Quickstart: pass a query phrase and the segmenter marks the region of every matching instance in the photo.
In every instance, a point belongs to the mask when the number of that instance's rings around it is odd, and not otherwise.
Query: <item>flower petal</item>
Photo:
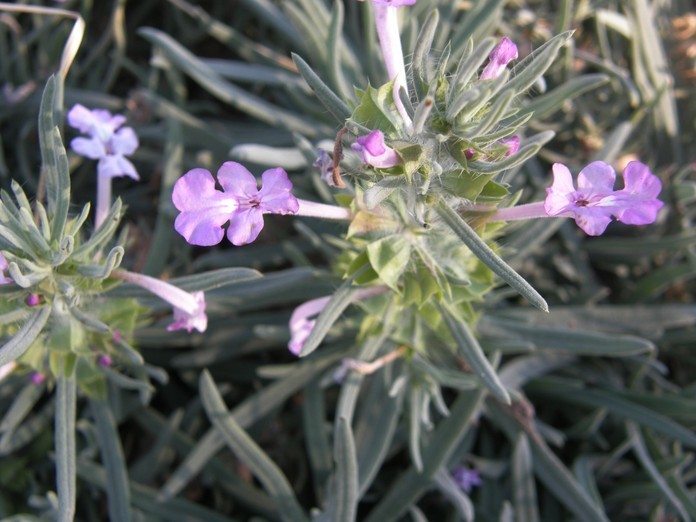
[[[547,196],[544,202],[544,208],[548,216],[558,216],[568,212],[572,212],[575,207],[575,190],[571,173],[565,165],[559,163],[555,163],[552,168],[554,180],[551,187],[547,188]]]
[[[299,202],[291,192],[293,186],[285,170],[281,168],[273,168],[265,171],[262,175],[262,187],[258,194],[259,208],[264,212],[280,214],[295,213],[299,210]]]
[[[132,155],[139,146],[139,140],[134,130],[130,127],[124,127],[117,131],[112,137],[110,141],[111,146],[114,153],[125,155]]]
[[[611,220],[611,208],[607,207],[595,207],[577,207],[575,210],[575,220],[577,225],[590,236],[597,236],[602,234],[606,229]]]
[[[81,104],[75,104],[66,115],[68,123],[71,127],[77,128],[81,133],[89,133],[93,126],[95,125],[96,121],[95,117],[92,112]]]
[[[217,173],[217,178],[225,193],[236,198],[239,203],[254,197],[258,194],[258,187],[256,179],[242,164],[235,162],[229,161],[222,164]]]
[[[360,154],[363,162],[376,168],[389,168],[401,163],[401,160],[394,150],[387,146],[384,141],[384,136],[382,131],[376,130],[365,136],[357,138],[356,142],[351,144],[351,148]]]
[[[607,163],[600,161],[595,161],[583,168],[578,175],[578,191],[582,193],[588,200],[595,196],[603,196],[612,194],[616,175],[614,169]]]
[[[657,199],[643,201],[636,201],[630,206],[614,213],[617,220],[625,224],[634,225],[647,225],[655,222],[659,211],[665,203]]]
[[[203,332],[207,329],[207,316],[205,312],[206,306],[204,292],[199,291],[190,293],[195,298],[196,308],[192,313],[190,313],[175,306],[173,310],[174,322],[167,327],[168,332],[180,329],[186,329],[189,333],[194,329]]]
[[[181,213],[175,220],[175,228],[190,244],[202,246],[210,246],[220,243],[224,234],[221,226],[231,218],[238,205],[234,198],[215,189],[215,181],[209,171],[202,169],[193,169],[187,173],[175,183],[172,195],[172,200],[175,206]]]
[[[99,176],[112,178],[117,177],[128,176],[135,180],[140,180],[134,166],[130,161],[120,154],[115,155],[106,155],[100,159],[97,167],[97,171]]]
[[[479,79],[482,80],[488,80],[496,78],[501,75],[508,63],[518,57],[518,50],[516,44],[506,37],[503,37],[500,43],[493,49],[489,55],[489,62],[482,72]]]
[[[74,152],[90,159],[100,159],[106,155],[106,150],[103,142],[97,138],[90,138],[78,137],[71,140],[70,145]]]
[[[264,225],[263,214],[260,208],[245,208],[234,211],[229,224],[227,232],[227,236],[230,242],[236,246],[242,246],[253,242],[258,236]]]
[[[662,189],[662,184],[659,178],[653,174],[645,164],[635,161],[630,161],[626,167],[623,173],[625,187],[620,192],[624,191],[638,195],[643,199],[650,199],[657,198]]]

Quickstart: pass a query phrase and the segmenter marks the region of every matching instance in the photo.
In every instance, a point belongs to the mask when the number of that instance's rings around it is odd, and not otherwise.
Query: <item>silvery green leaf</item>
[[[526,522],[537,522],[540,520],[534,476],[533,458],[528,438],[526,434],[520,432],[515,444],[512,457],[512,474],[514,497],[515,512],[517,516],[517,520],[523,520]]]
[[[288,130],[301,132],[306,135],[313,136],[319,132],[316,124],[312,124],[308,121],[304,117],[281,108],[232,84],[217,74],[172,37],[157,29],[145,26],[138,31],[142,36],[162,50],[169,60],[215,97],[259,120],[274,126],[279,126]]]
[[[346,103],[328,87],[312,69],[299,55],[293,53],[292,58],[299,72],[316,95],[319,100],[326,109],[332,114],[339,124],[344,124],[346,119],[350,117],[351,113],[350,109]]]
[[[76,248],[73,253],[75,256],[88,255],[111,240],[119,224],[122,217],[122,203],[120,198],[116,198],[109,212],[100,226],[94,232],[91,237],[87,241]]]
[[[59,80],[55,76],[51,76],[47,82],[42,98],[39,114],[39,133],[42,162],[46,184],[46,194],[48,205],[48,211],[51,221],[51,239],[58,242],[62,237],[67,219],[70,202],[70,178],[66,152],[62,142],[55,118],[56,114],[56,108],[62,107],[62,101],[59,97]]]
[[[378,205],[395,191],[403,186],[403,181],[396,177],[385,177],[364,192],[363,197],[363,202],[368,210],[374,209]]]
[[[567,31],[552,38],[515,65],[513,69],[514,75],[512,79],[508,81],[503,92],[510,90],[516,94],[520,94],[524,92],[538,80],[546,71],[556,59],[558,53],[561,48],[572,37],[573,31]]]
[[[435,34],[438,27],[439,15],[437,9],[433,9],[430,13],[421,28],[417,38],[413,56],[413,82],[418,98],[421,99],[427,94],[428,90],[427,85],[430,81],[430,74],[428,68],[429,55]]]
[[[450,106],[452,103],[452,96],[458,96],[463,92],[469,89],[468,85],[471,81],[474,74],[488,58],[489,54],[496,45],[496,39],[492,37],[488,37],[478,44],[472,52],[463,54],[458,65],[451,84],[451,90],[447,113],[449,118],[454,118],[458,112],[450,111]],[[471,41],[467,45],[472,46]]]
[[[277,503],[279,514],[283,520],[304,522],[308,520],[293,491],[286,477],[278,467],[244,430],[229,412],[218,389],[209,373],[206,369],[201,375],[200,382],[201,400],[210,420],[234,454],[244,463],[261,483],[269,494]]]
[[[95,421],[97,438],[106,475],[106,485],[109,519],[113,521],[131,521],[130,492],[126,464],[115,420],[108,402],[103,400],[92,400],[90,404],[90,410]]]
[[[511,92],[507,92],[502,95],[495,101],[486,114],[484,118],[480,121],[476,127],[471,130],[467,130],[466,134],[472,138],[478,136],[484,135],[488,132],[502,120],[504,115],[508,110],[514,98],[514,94]]]
[[[523,107],[520,114],[533,113],[536,118],[542,118],[561,108],[566,101],[571,100],[584,93],[594,89],[608,82],[609,76],[602,74],[588,74],[582,76],[576,77],[566,81],[560,86],[548,93],[534,98]]]
[[[409,415],[408,419],[409,423],[408,440],[409,453],[413,465],[419,473],[423,470],[423,461],[421,449],[421,432],[422,424],[423,388],[420,386],[411,386],[409,398]]]
[[[336,522],[350,522],[355,520],[357,511],[358,497],[358,468],[354,438],[349,422],[341,416],[337,419],[336,430],[336,439],[334,445],[334,456],[336,463],[336,472],[334,478],[334,486],[336,490],[335,504],[333,508],[332,519]]]
[[[297,148],[281,147],[276,147],[259,144],[245,143],[233,147],[229,152],[229,156],[233,159],[240,162],[250,162],[265,166],[281,167],[288,170],[297,170],[308,166],[308,162],[304,156]]]
[[[443,318],[450,332],[456,341],[458,352],[464,359],[471,368],[474,374],[478,376],[491,393],[504,403],[510,404],[510,397],[504,385],[494,370],[476,339],[466,323],[455,316],[452,312],[446,305],[441,305],[440,310]]]
[[[43,395],[45,390],[44,386],[29,383],[24,386],[14,399],[11,406],[5,413],[0,424],[0,432],[3,436],[0,440],[0,447],[4,447],[7,443],[13,432],[24,420],[32,410]]]
[[[341,58],[341,54],[346,44],[343,38],[344,12],[343,2],[340,0],[335,0],[332,9],[327,38],[328,72],[332,83],[343,99],[351,99],[352,95],[352,88],[344,76]]]
[[[77,270],[80,274],[93,279],[102,280],[108,278],[111,274],[120,264],[124,255],[124,249],[120,245],[111,249],[103,264],[99,265],[89,264],[81,264],[77,266]]]
[[[56,385],[55,449],[56,461],[56,477],[59,505],[58,522],[72,522],[75,512],[76,490],[76,456],[75,441],[76,393],[76,382],[74,377],[67,378],[62,375],[58,375]]]
[[[548,312],[548,305],[541,295],[525,280],[497,255],[459,215],[443,200],[438,203],[436,208],[438,213],[444,221],[479,259],[496,274],[535,306],[543,311]]]
[[[438,488],[453,504],[462,520],[466,522],[473,522],[475,519],[474,507],[469,497],[456,483],[445,467],[443,467],[435,474],[435,482]]]

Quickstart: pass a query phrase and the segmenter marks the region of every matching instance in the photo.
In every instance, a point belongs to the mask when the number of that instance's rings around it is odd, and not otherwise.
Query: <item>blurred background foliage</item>
[[[404,19],[403,36],[407,62],[425,15],[436,6],[442,22],[432,48],[459,53],[469,38],[505,34],[518,44],[522,57],[562,30],[575,30],[574,38],[528,98],[535,113],[529,131],[554,130],[556,138],[506,179],[525,201],[539,200],[550,180],[550,163],[560,161],[576,169],[596,158],[621,168],[632,158],[647,163],[663,182],[665,207],[657,224],[636,230],[614,223],[603,238],[587,238],[565,219],[511,224],[500,241],[507,259],[547,298],[553,312],[546,316],[521,303],[506,286],[489,295],[478,333],[482,341],[508,339],[507,351],[494,343],[501,379],[517,396],[512,408],[470,392],[444,391],[452,416],[435,415],[423,434],[425,471],[416,471],[409,455],[409,432],[414,426],[403,397],[385,398],[403,362],[366,377],[353,375],[339,386],[330,378],[340,359],[370,348],[355,345],[357,323],[347,313],[314,355],[298,362],[287,352],[287,320],[297,303],[330,293],[341,283],[328,266],[340,250],[337,225],[270,216],[260,240],[251,246],[201,249],[187,245],[173,230],[172,185],[184,171],[197,166],[213,170],[230,157],[253,167],[285,166],[301,198],[332,200],[312,164],[318,142],[334,139],[339,128],[299,75],[290,53],[297,53],[338,93],[353,98],[351,85],[383,84],[386,80],[367,10],[358,2],[243,0],[228,2],[169,0],[115,1],[71,0],[44,4],[79,12],[86,21],[86,37],[66,80],[65,107],[78,103],[126,114],[142,141],[134,159],[142,181],[116,180],[114,190],[125,202],[131,239],[124,265],[155,276],[178,277],[210,269],[243,266],[261,270],[264,279],[208,293],[210,325],[206,334],[165,333],[161,320],[138,331],[137,343],[148,363],[166,370],[168,378],[145,405],[134,390],[112,388],[108,405],[118,424],[129,493],[119,498],[98,457],[93,411],[79,408],[78,519],[96,521],[116,512],[140,520],[202,520],[299,519],[315,507],[337,520],[329,506],[359,494],[358,520],[459,520],[476,513],[476,520],[599,520],[696,520],[696,384],[696,309],[694,305],[696,164],[696,15],[690,0],[458,1],[419,0]],[[43,83],[55,71],[72,22],[63,15],[7,12],[0,6],[0,182],[6,191],[14,178],[31,194],[39,190],[37,115]],[[54,400],[41,389],[29,392],[21,415],[7,413],[27,380],[12,375],[0,387],[0,516],[48,513],[55,498],[51,431]],[[74,205],[93,199],[95,180],[92,163],[70,154]],[[484,483],[468,495],[454,487],[448,472],[463,463],[479,471]],[[564,85],[582,90],[584,74],[608,74],[609,81],[569,100]],[[357,460],[359,493],[341,491],[346,466]],[[341,418],[352,419],[356,456],[335,455],[337,448],[351,453]],[[215,417],[229,405],[232,417]]]

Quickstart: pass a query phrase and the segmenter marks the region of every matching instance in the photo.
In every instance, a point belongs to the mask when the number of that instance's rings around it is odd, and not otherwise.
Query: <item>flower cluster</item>
[[[139,146],[137,135],[131,127],[121,127],[127,119],[121,115],[112,115],[109,111],[100,109],[90,110],[77,103],[67,114],[67,120],[69,125],[77,129],[83,134],[87,134],[90,138],[78,137],[73,139],[70,144],[71,148],[77,153],[90,159],[99,160],[97,170],[99,176],[112,178],[126,175],[138,181],[139,177],[134,165],[125,157],[132,155]]]

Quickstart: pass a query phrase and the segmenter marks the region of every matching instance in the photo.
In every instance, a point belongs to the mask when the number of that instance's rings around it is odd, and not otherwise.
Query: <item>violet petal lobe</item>
[[[129,155],[133,154],[139,145],[139,140],[134,130],[130,127],[125,127],[115,132],[110,141],[110,144],[114,153]]]
[[[576,224],[586,233],[591,236],[596,236],[600,235],[604,232],[611,221],[612,208],[608,207],[595,206],[591,207],[587,207],[577,207],[574,212]]]
[[[616,176],[614,169],[607,163],[600,161],[595,161],[583,168],[578,175],[578,190],[588,199],[594,196],[604,196],[612,194]]]
[[[80,104],[75,104],[66,115],[69,126],[77,129],[82,133],[88,134],[95,123],[95,118],[91,111],[82,105]]]
[[[74,152],[82,156],[92,159],[99,159],[106,155],[106,149],[103,142],[97,138],[90,138],[78,137],[71,140],[70,145]]]
[[[657,214],[664,203],[656,198],[661,192],[662,184],[659,178],[651,173],[647,165],[633,160],[628,164],[623,173],[625,187],[615,193],[617,203],[622,208],[615,212],[617,220],[629,225],[644,225],[653,223],[657,218]]]
[[[130,177],[135,180],[140,180],[133,164],[121,154],[117,154],[115,155],[106,155],[100,158],[97,167],[97,172],[100,177],[105,177],[110,178],[124,176],[124,175]]]
[[[258,187],[256,179],[247,168],[237,162],[229,161],[222,164],[217,173],[217,178],[226,195],[235,197],[240,203],[244,200],[248,200],[254,197],[258,194]]]
[[[262,187],[258,194],[259,208],[264,212],[280,214],[295,213],[299,210],[299,202],[291,192],[293,186],[285,170],[281,168],[273,168],[265,171],[262,175]]]
[[[510,61],[518,58],[518,50],[516,44],[506,37],[503,37],[500,43],[493,49],[489,55],[489,62],[480,75],[480,80],[487,80],[494,79],[500,76]]]
[[[391,7],[397,7],[410,6],[415,4],[417,0],[372,0],[373,5],[379,5]]]
[[[234,197],[225,194],[215,189],[215,181],[208,170],[198,168],[189,171],[175,183],[172,195],[172,200],[176,208],[181,212],[175,221],[175,229],[191,244],[201,246],[211,246],[219,243],[222,239],[224,232],[221,227],[232,217],[233,213],[238,207],[238,203]]]
[[[190,293],[195,299],[197,306],[193,313],[187,313],[186,311],[176,307],[173,308],[174,322],[167,327],[168,332],[181,329],[186,329],[189,333],[194,329],[203,332],[207,329],[207,324],[208,320],[205,312],[206,306],[204,292],[200,291]]]
[[[572,175],[569,169],[564,165],[559,163],[555,163],[552,168],[553,174],[553,182],[551,187],[547,188],[547,196],[544,203],[545,212],[550,216],[558,216],[572,211],[574,207],[574,200],[575,190]]]
[[[251,243],[257,238],[264,226],[264,222],[262,210],[256,207],[248,207],[244,208],[240,208],[234,211],[227,230],[227,237],[231,243],[237,246],[242,246]]]

